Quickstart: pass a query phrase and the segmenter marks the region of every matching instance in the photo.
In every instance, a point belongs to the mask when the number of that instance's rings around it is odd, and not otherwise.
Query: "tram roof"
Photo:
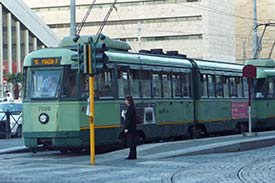
[[[257,77],[258,79],[261,78],[274,77],[275,75],[275,70],[273,69],[267,69],[261,68],[257,68]]]
[[[111,49],[123,50],[126,51],[131,50],[131,49],[130,45],[126,42],[124,42],[119,40],[115,40],[110,38],[109,37],[102,34],[99,35],[86,35],[80,36],[76,42],[73,41],[74,38],[70,36],[64,37],[61,42],[60,41],[59,47],[70,47],[75,45],[78,44],[88,43],[89,41],[89,39],[96,40],[98,39],[98,43],[101,43],[107,45],[105,46]],[[97,37],[100,36],[100,38]]]
[[[195,61],[202,73],[211,74],[224,74],[226,75],[231,72],[239,73],[239,76],[242,72],[243,66],[242,64],[231,63],[223,62],[214,61],[202,60],[195,59],[194,61]]]
[[[260,67],[274,67],[275,65],[275,64],[274,60],[270,59],[258,58],[260,59],[251,59],[246,61],[245,64],[245,65],[249,65],[249,64]]]
[[[178,57],[179,58],[174,57],[170,57],[158,55],[142,54],[131,53],[123,52],[112,51],[108,51],[104,53],[108,56],[110,62],[118,62],[126,64],[149,65],[159,66],[178,67],[191,68],[192,66],[191,62],[187,59]]]

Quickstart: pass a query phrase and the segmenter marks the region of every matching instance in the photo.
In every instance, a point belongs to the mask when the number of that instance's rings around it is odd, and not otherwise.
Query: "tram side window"
[[[237,97],[237,87],[235,79],[235,77],[231,77],[229,78],[230,80],[230,97]]]
[[[27,82],[30,80],[30,70],[26,68],[24,68],[23,73],[23,75],[27,77],[24,77],[24,80],[23,86],[26,86],[22,88],[24,89],[24,94],[25,95],[23,95],[25,99],[28,98],[29,98],[29,91],[30,85],[29,87],[30,83],[31,82]]]
[[[89,96],[89,76],[84,74],[82,74],[80,78],[80,94],[81,98],[87,99]],[[97,91],[97,86],[95,83],[95,91]]]
[[[243,78],[243,83],[244,97],[246,97],[247,99],[248,95],[248,79],[247,78]]]
[[[208,83],[209,97],[215,97],[215,79],[214,75],[208,75]]]
[[[163,93],[163,97],[166,98],[171,98],[171,81],[170,74],[168,73],[164,73],[162,76]]]
[[[151,96],[151,72],[146,70],[142,70],[141,73],[141,89],[143,98],[150,98]]]
[[[183,96],[185,97],[189,97],[191,96],[190,87],[190,74],[188,73],[183,73],[183,80],[182,78],[183,82],[182,85],[183,89],[182,87],[183,91]]]
[[[129,77],[128,70],[127,68],[119,68],[118,71],[118,94],[120,98],[124,98],[126,96],[130,95],[129,81]]]
[[[222,76],[223,80],[223,93],[224,97],[229,97],[229,80],[228,76]]]
[[[236,79],[237,91],[237,96],[240,98],[244,97],[243,96],[243,84],[242,79],[243,78],[239,77],[234,78]]]
[[[134,98],[139,97],[140,97],[140,85],[139,70],[132,70],[131,68],[130,73],[130,82],[131,96],[136,97]]]
[[[265,95],[265,78],[260,78],[262,79],[257,79],[256,84],[256,98],[263,98]]]
[[[268,78],[267,81],[267,88],[268,86],[267,94],[268,99],[269,98],[273,98],[274,96],[274,78]]]
[[[175,73],[172,75],[173,93],[173,97],[182,97],[181,80],[181,75],[179,73]]]
[[[216,96],[219,97],[223,97],[223,89],[222,76],[221,75],[217,75],[215,76],[216,82]]]
[[[101,97],[113,97],[113,93],[112,88],[113,88],[112,84],[113,82],[113,78],[111,70],[107,70],[109,71],[102,71],[98,76],[98,96]]]
[[[153,73],[152,78],[153,86],[152,84],[153,88],[152,88],[153,90],[153,97],[158,98],[162,97],[161,96],[161,74],[159,73]]]
[[[201,90],[201,96],[204,97],[208,97],[207,81],[207,75],[206,74],[202,74],[201,77],[201,81],[200,79],[201,83],[200,81],[201,88],[200,86]]]
[[[62,98],[75,98],[77,95],[76,77],[76,71],[71,71],[73,70],[66,69],[64,73],[63,81],[62,92]]]

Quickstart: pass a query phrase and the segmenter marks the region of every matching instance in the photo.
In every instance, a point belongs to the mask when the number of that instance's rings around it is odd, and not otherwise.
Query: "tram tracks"
[[[275,176],[273,172],[274,172],[275,168],[275,156],[271,156],[273,157],[265,158],[258,158],[258,159],[245,164],[231,171],[228,171],[228,174],[217,176],[213,176],[210,174],[216,174],[218,169],[213,169],[213,171],[211,172],[200,174],[196,171],[196,175],[191,175],[191,177],[186,177],[186,180],[190,180],[191,179],[195,183],[197,178],[197,182],[206,181],[212,182],[211,181],[215,182],[220,181],[225,182],[229,181],[239,183],[252,183],[250,182],[259,183],[267,183],[274,182]],[[185,178],[182,176],[187,175],[183,173],[183,172],[186,167],[182,167],[173,172],[163,181],[161,182],[170,183],[175,183],[182,182]],[[190,178],[193,176],[194,178]]]
[[[237,172],[237,176],[240,182],[243,183],[257,182],[262,183],[268,183],[274,179],[273,173],[275,166],[273,163],[270,162],[274,161],[274,156],[270,158],[261,158],[254,161],[246,165],[241,167]]]

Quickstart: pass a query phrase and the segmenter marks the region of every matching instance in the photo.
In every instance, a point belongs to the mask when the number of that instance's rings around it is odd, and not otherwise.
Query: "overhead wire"
[[[182,3],[180,4],[186,7],[201,9],[206,11],[222,15],[227,16],[239,18],[241,19],[254,20],[254,18],[250,17],[243,16],[234,14],[232,13],[228,13],[214,8],[210,7],[197,3],[196,2],[196,6],[192,6]],[[267,20],[261,19],[257,19],[261,21],[265,21]],[[271,19],[270,21],[272,21]],[[275,21],[274,19],[273,21]]]
[[[119,22],[120,22],[124,32],[125,33],[128,38],[129,36],[128,32],[127,32],[125,27],[118,12],[118,9],[115,9],[118,17],[119,18]],[[129,43],[133,49],[135,53],[136,52],[137,52],[136,48],[135,47],[132,43],[129,42]]]
[[[82,21],[79,26],[77,30],[76,35],[79,35],[88,17],[89,16],[92,9],[96,1],[97,0],[93,0],[86,12],[82,20]]]

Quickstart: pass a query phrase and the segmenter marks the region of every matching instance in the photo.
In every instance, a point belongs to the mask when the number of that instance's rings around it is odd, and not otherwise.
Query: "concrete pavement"
[[[158,159],[174,157],[181,156],[203,154],[232,152],[241,151],[271,146],[275,145],[275,131],[270,131],[266,132],[262,132],[257,134],[257,136],[250,136],[236,135],[217,137],[198,139],[178,141],[160,143],[156,143],[146,144],[138,146],[138,158],[147,159]],[[22,138],[13,138],[11,139],[0,139],[0,154],[24,151],[29,150],[24,146]],[[106,156],[107,159],[112,158],[122,158],[129,149],[124,149],[100,155],[101,156]]]
[[[23,143],[23,140],[20,138],[11,138],[9,139],[0,139],[0,154],[10,153],[14,152],[27,150]]]
[[[204,155],[190,156],[190,153],[195,154],[207,153],[208,150],[219,152],[237,151],[267,146],[271,145],[274,140],[274,132],[264,132],[255,137],[244,137],[240,135],[181,141],[147,144],[138,146],[138,160],[123,160],[127,155],[129,150],[125,149],[104,154],[96,155],[96,166],[90,166],[90,155],[64,154],[54,151],[50,151],[40,152],[35,154],[29,153],[4,154],[0,155],[0,183],[32,183],[36,182],[45,183],[49,182],[54,183],[64,182],[69,183],[87,183],[85,182],[104,183],[108,182],[117,183],[127,183],[131,182],[140,183],[198,183],[205,182],[214,183],[218,182],[229,183],[256,182],[254,183],[274,182],[275,178],[274,174],[275,166],[275,146],[266,148],[261,148],[257,150],[233,153],[206,154]],[[16,141],[21,139],[10,139]]]
[[[270,131],[268,132],[262,132],[257,134],[257,136],[250,136],[236,135],[217,137],[198,139],[178,141],[161,143],[146,144],[138,146],[138,158],[143,159],[160,159],[176,157],[183,156],[203,154],[233,152],[242,151],[272,146],[275,145],[275,131]],[[124,149],[101,155],[99,156],[106,156],[106,161],[110,160],[110,158],[120,159],[127,155],[128,149]]]

